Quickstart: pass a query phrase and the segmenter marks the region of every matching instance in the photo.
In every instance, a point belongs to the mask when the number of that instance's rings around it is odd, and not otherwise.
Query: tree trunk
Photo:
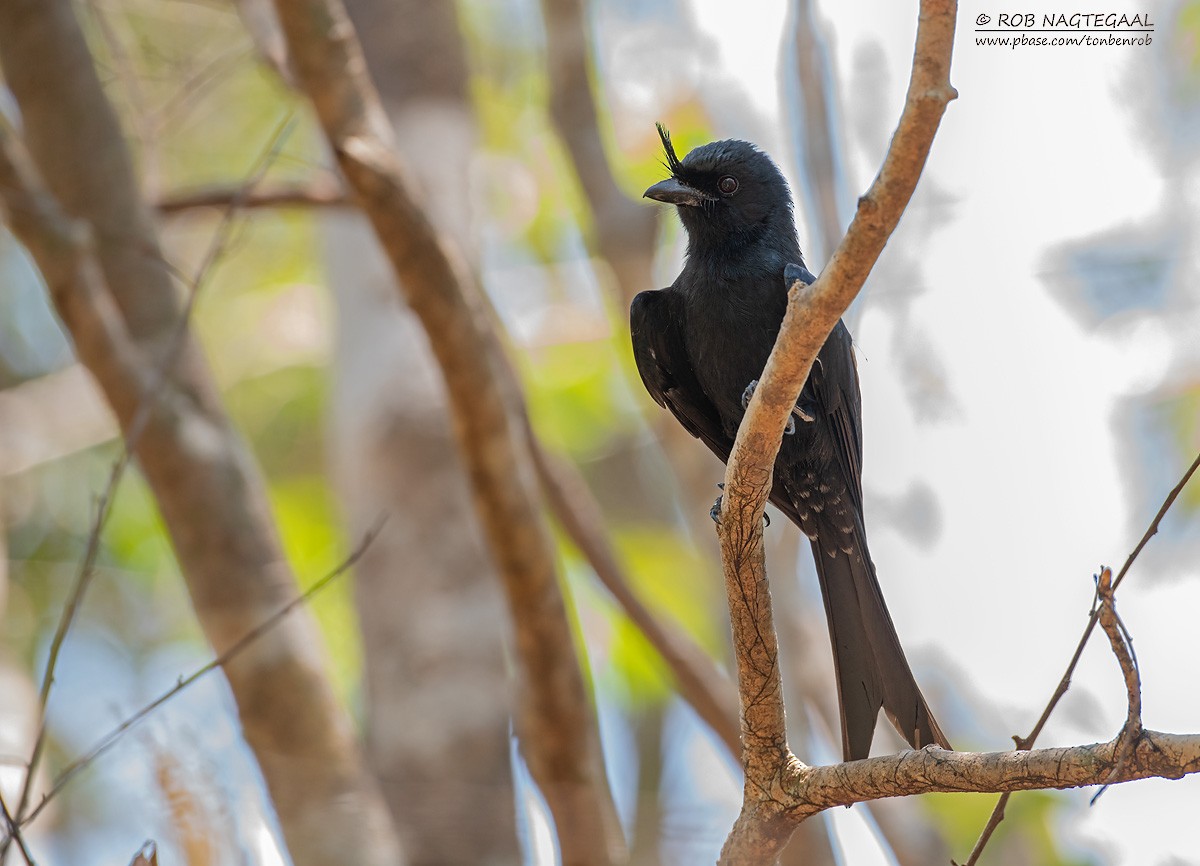
[[[393,276],[367,224],[356,216],[326,218],[330,273],[338,314],[332,429],[333,459],[352,536],[362,532],[384,510],[394,515],[388,530],[357,568],[357,600],[365,651],[367,748],[413,864],[519,863],[510,759],[510,697],[505,665],[509,615],[482,540],[449,419],[443,382],[417,318],[398,302]],[[347,4],[404,155],[428,191],[434,222],[470,250],[468,164],[475,139],[473,115],[466,97],[466,65],[453,2],[350,0]]]

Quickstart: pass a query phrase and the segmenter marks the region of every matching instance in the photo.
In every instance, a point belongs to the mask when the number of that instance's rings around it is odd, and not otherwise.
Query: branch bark
[[[1123,766],[1120,762],[1121,736],[1104,743],[1032,750],[983,753],[953,752],[933,747],[822,767],[799,767],[782,775],[780,788],[773,792],[791,819],[802,819],[828,808],[890,797],[939,792],[1000,792],[1070,788],[1126,782],[1155,777],[1174,779],[1200,772],[1200,734],[1175,734],[1143,730]]]
[[[651,612],[634,591],[603,528],[603,514],[585,482],[569,462],[545,450],[530,428],[528,434],[530,447],[547,500],[566,533],[592,566],[598,579],[658,654],[672,674],[679,694],[712,729],[736,759],[741,749],[734,685],[701,647],[685,632],[672,623],[662,621]]]
[[[274,530],[259,472],[224,413],[199,346],[186,325],[186,304],[163,262],[148,209],[140,201],[129,153],[68,0],[16,0],[0,5],[0,57],[7,82],[20,105],[27,142],[49,191],[20,152],[11,130],[5,131],[5,196],[13,229],[35,258],[79,356],[100,383],[126,433],[148,394],[157,393],[134,452],[163,512],[201,627],[220,655],[298,591]],[[400,850],[379,793],[358,752],[351,719],[334,695],[313,618],[301,611],[225,667],[246,738],[257,757],[278,814],[286,841],[296,864],[397,863]]]
[[[414,196],[408,174],[396,156],[380,102],[365,74],[363,55],[344,9],[334,0],[276,1],[297,81],[310,98],[348,184],[383,245],[408,302],[425,327],[446,382],[455,428],[471,478],[476,507],[505,587],[514,622],[519,670],[517,726],[525,759],[554,816],[565,864],[608,863],[619,856],[620,847],[614,809],[604,776],[595,723],[557,579],[549,536],[538,506],[533,471],[505,385],[503,353],[480,290],[450,242],[436,232]]]
[[[945,107],[956,95],[948,80],[957,7],[955,0],[922,0],[913,67],[905,107],[881,170],[867,193],[860,199],[854,221],[819,278],[810,288],[798,282],[790,290],[787,312],[776,343],[742,423],[726,471],[724,497],[718,530],[732,623],[742,709],[743,763],[745,778],[743,809],[723,849],[721,864],[772,863],[805,812],[791,798],[778,796],[787,779],[806,770],[788,748],[776,641],[762,543],[762,520],[775,460],[786,422],[815,358],[835,324],[857,294],[904,211],[919,178]],[[794,793],[810,794],[807,786]]]

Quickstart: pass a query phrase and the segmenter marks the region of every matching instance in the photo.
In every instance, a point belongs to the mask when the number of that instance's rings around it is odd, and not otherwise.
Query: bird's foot
[[[807,423],[814,422],[814,417],[804,410],[797,406],[789,416],[784,431],[784,435],[793,435],[796,429],[795,420],[797,418]],[[741,403],[744,410],[747,409],[751,399],[758,385],[758,379],[751,381],[744,390],[741,399]]]
[[[741,396],[741,403],[743,410],[748,409],[749,404],[758,385],[758,381],[757,379],[751,380],[744,390]]]
[[[709,512],[709,516],[716,524],[720,525],[720,513],[723,500],[723,496],[719,494]],[[769,514],[764,512],[764,527],[769,527],[771,522]],[[717,483],[718,489],[724,490],[724,483]]]
[[[718,495],[715,500],[713,505],[710,509],[709,514],[710,517],[716,524],[720,525],[720,510],[721,510],[723,495]],[[724,487],[724,483],[718,483],[717,487],[723,491]]]

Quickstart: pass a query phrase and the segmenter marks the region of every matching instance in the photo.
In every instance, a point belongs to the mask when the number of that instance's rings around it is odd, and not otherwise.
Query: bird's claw
[[[720,525],[720,513],[723,501],[723,495],[719,495],[710,509],[709,516],[716,524]],[[771,522],[769,514],[764,512],[764,527],[769,527]],[[719,489],[724,490],[724,482],[716,484]]]
[[[798,419],[806,423],[813,423],[814,417],[806,411],[797,406],[788,417],[787,424],[784,431],[784,435],[794,435],[796,428],[795,420]],[[758,385],[758,379],[751,381],[746,387],[741,397],[741,403],[744,410],[747,409],[749,404]]]
[[[741,397],[741,403],[743,410],[748,409],[749,404],[758,385],[758,380],[756,379],[751,381],[745,388]]]

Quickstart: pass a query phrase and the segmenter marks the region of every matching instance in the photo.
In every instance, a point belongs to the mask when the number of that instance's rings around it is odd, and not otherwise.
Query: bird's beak
[[[645,191],[644,197],[664,203],[697,207],[701,206],[702,202],[709,197],[700,191],[672,177],[655,184]]]

